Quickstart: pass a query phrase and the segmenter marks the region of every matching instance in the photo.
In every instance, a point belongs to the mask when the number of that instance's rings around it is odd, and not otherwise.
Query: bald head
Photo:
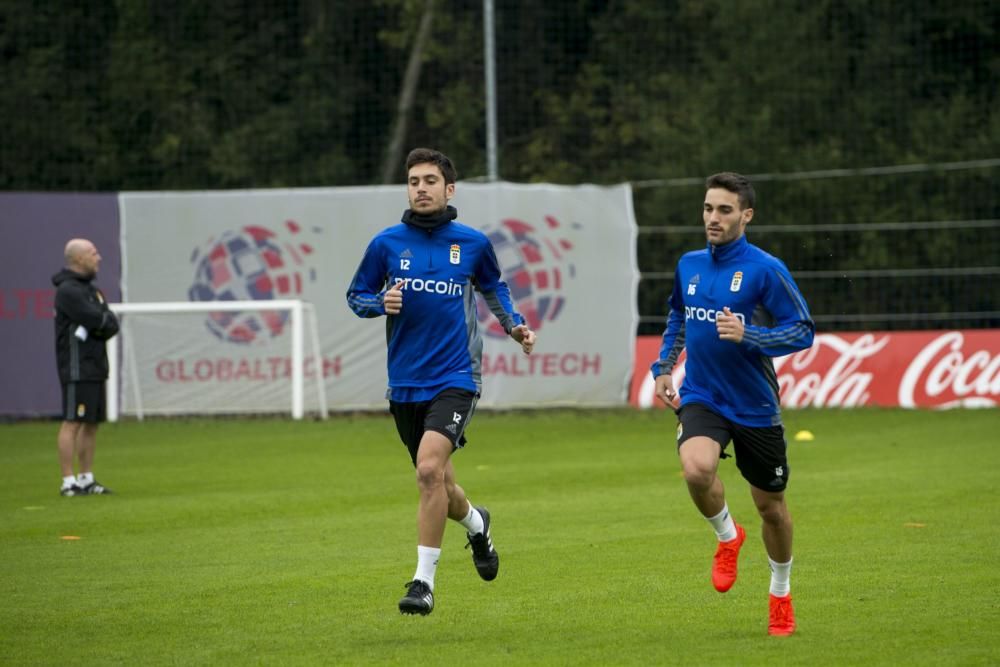
[[[89,240],[77,238],[67,242],[64,251],[65,264],[68,269],[82,275],[91,277],[96,276],[101,258],[94,244]]]

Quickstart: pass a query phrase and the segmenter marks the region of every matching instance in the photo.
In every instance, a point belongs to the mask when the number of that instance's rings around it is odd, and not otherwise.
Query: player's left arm
[[[120,326],[119,320],[110,308],[105,299],[103,293],[98,290],[99,300],[104,315],[100,327],[92,332],[95,337],[101,340],[110,340],[119,332]]]
[[[804,298],[790,274],[783,266],[774,266],[764,275],[760,295],[760,304],[773,322],[767,325],[744,323],[726,307],[717,318],[717,328],[721,339],[737,343],[770,356],[780,356],[811,347],[815,332],[815,326]]]
[[[492,244],[487,240],[481,259],[476,265],[473,278],[476,288],[481,294],[484,300],[507,334],[520,344],[525,354],[530,354],[536,341],[537,336],[526,324],[522,315],[517,313],[513,305],[508,285],[501,278],[501,271]]]
[[[101,340],[109,339],[118,332],[118,320],[107,304],[100,291],[75,281],[67,281],[60,286],[55,295],[55,303],[56,309],[62,311],[73,324],[83,326],[90,334]]]

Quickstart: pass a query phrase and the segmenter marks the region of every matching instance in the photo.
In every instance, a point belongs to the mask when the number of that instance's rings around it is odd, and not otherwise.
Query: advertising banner
[[[94,243],[102,257],[99,274],[95,282],[110,302],[120,299],[118,284],[120,269],[118,212],[118,200],[115,194],[0,193],[0,370],[0,415],[20,417],[56,416],[60,414],[61,394],[55,359],[54,322],[54,288],[50,277],[64,266],[63,250],[71,238],[86,238]]]
[[[1000,329],[952,330],[818,334],[811,349],[774,359],[783,408],[871,406],[918,408],[995,407],[1000,403]],[[658,356],[661,340],[660,336],[641,336],[636,340],[636,358],[629,403],[638,407],[666,407],[653,395],[653,381],[649,367]],[[681,356],[674,375],[676,385],[683,381],[685,356]]]
[[[398,221],[407,205],[404,185],[375,187],[251,191],[122,194],[123,299],[128,302],[303,299],[316,308],[322,362],[306,364],[306,410],[317,395],[311,384],[317,371],[323,374],[328,405],[333,410],[384,409],[386,384],[385,318],[360,319],[346,306],[346,290],[372,236]],[[492,241],[516,306],[540,337],[531,357],[497,328],[487,307],[480,303],[480,326],[484,339],[482,407],[604,406],[626,404],[637,318],[635,307],[638,272],[635,262],[636,229],[628,185],[612,187],[458,183],[453,204],[459,210],[458,221],[485,232]],[[125,316],[122,409],[127,415],[140,401],[145,414],[283,411],[289,394],[289,340],[286,314],[262,311],[232,314]]]

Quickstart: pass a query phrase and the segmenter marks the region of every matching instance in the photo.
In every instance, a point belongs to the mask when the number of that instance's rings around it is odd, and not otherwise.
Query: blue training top
[[[753,427],[781,425],[779,387],[771,358],[808,348],[812,345],[815,328],[805,301],[784,263],[748,242],[745,235],[727,244],[687,253],[678,262],[659,359],[651,365],[654,377],[671,372],[682,349],[687,348],[686,372],[680,392],[681,406],[691,403],[704,404],[735,423]],[[716,316],[725,306],[745,324],[744,338],[739,344],[720,339],[716,327]]]
[[[389,388],[385,397],[396,402],[412,402],[430,400],[445,388],[461,388],[477,392],[481,390],[482,339],[478,329],[475,290],[479,291],[507,333],[525,320],[514,311],[508,286],[503,282],[493,247],[485,234],[453,220],[432,229],[401,223],[383,230],[370,242],[347,292],[347,303],[359,317],[368,318],[386,315],[383,303],[385,291],[402,279],[403,307],[398,315],[387,315],[386,326]]]

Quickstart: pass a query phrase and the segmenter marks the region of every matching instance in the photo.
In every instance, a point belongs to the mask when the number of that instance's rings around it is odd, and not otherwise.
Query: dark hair
[[[439,168],[444,178],[446,184],[456,183],[457,178],[457,172],[451,160],[445,155],[437,150],[426,148],[416,148],[409,153],[406,160],[406,175],[414,165],[427,163],[435,165]]]
[[[714,188],[722,188],[738,195],[738,199],[742,209],[754,208],[755,202],[755,191],[751,183],[748,178],[740,174],[733,172],[721,172],[708,177],[705,183],[706,190]]]

